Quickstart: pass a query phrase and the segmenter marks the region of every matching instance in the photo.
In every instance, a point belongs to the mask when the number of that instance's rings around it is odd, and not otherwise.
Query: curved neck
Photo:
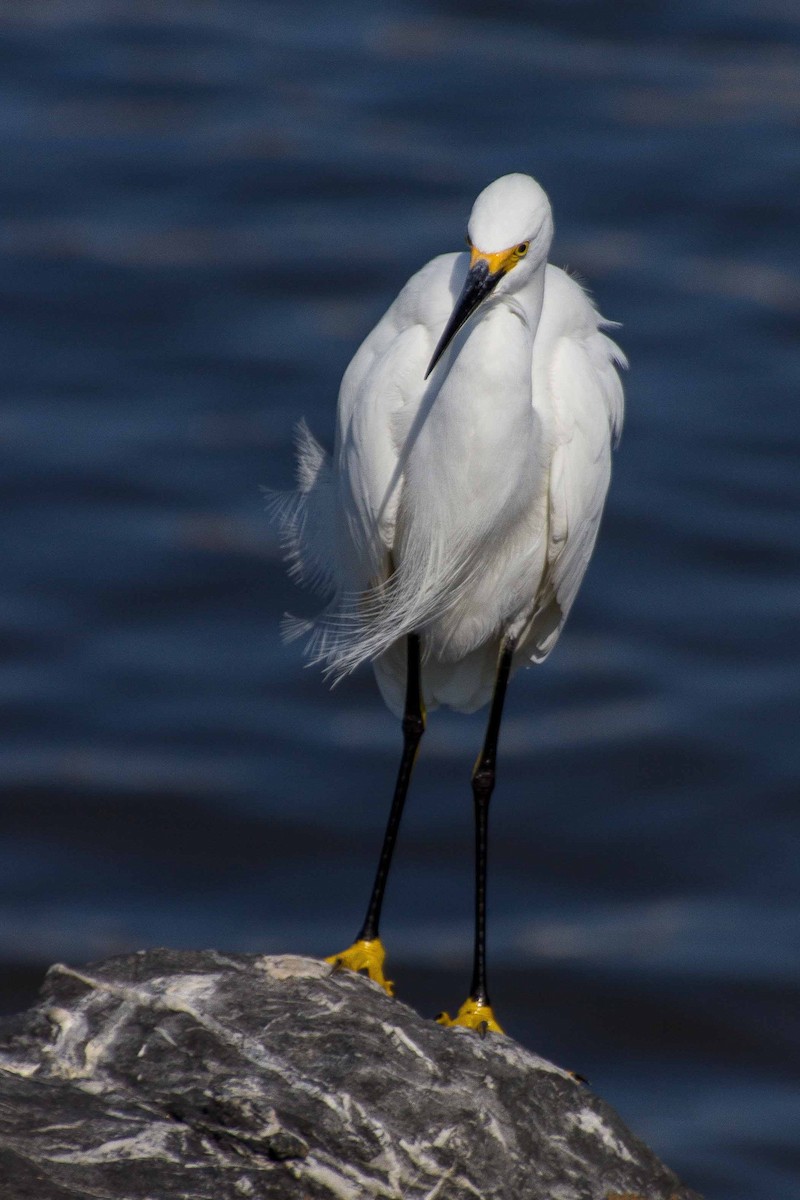
[[[500,295],[496,298],[505,303],[523,322],[529,329],[532,337],[535,336],[541,315],[543,303],[546,265],[545,259],[539,265],[524,285],[516,291]]]

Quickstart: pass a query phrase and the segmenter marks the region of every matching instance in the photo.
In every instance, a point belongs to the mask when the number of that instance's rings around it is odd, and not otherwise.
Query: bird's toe
[[[454,1018],[450,1017],[448,1013],[444,1012],[437,1017],[437,1022],[446,1026],[463,1026],[479,1032],[482,1037],[488,1032],[500,1033],[504,1032],[494,1016],[493,1010],[490,1004],[469,997],[460,1008]]]
[[[342,952],[326,957],[325,961],[335,969],[345,969],[360,973],[365,973],[372,980],[380,985],[390,996],[394,996],[394,983],[386,979],[383,972],[383,966],[385,959],[385,949],[379,937],[372,939],[359,939]]]

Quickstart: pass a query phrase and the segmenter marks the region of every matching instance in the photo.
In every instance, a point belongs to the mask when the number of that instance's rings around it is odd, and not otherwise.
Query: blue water
[[[491,945],[494,1002],[510,1034],[587,1076],[674,1168],[711,1200],[793,1200],[800,1192],[800,921],[800,633],[800,351],[800,140],[800,15],[791,0],[660,3],[311,2],[7,0],[0,13],[0,328],[3,581],[0,596],[3,828],[0,939],[7,1008],[24,1001],[42,967],[154,944],[325,954],[344,945],[362,916],[399,751],[399,733],[366,671],[331,692],[277,636],[281,613],[312,608],[285,579],[259,488],[291,484],[291,427],[302,414],[329,441],[339,378],[354,349],[407,277],[434,253],[459,247],[474,194],[496,175],[521,168],[538,176],[552,197],[558,226],[553,258],[586,278],[630,358],[628,417],[598,550],[564,637],[549,662],[512,683],[492,828]],[[384,932],[400,994],[432,1014],[463,999],[469,975],[472,825],[468,779],[484,720],[437,712],[429,724],[387,903]]]

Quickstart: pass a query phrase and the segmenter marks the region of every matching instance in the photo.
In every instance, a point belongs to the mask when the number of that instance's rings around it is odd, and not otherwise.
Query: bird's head
[[[519,290],[546,261],[553,235],[552,211],[546,193],[531,176],[515,173],[498,178],[481,192],[474,203],[468,226],[467,237],[471,258],[465,284],[434,353],[425,378],[430,374],[455,335],[484,300],[493,293],[509,293]]]

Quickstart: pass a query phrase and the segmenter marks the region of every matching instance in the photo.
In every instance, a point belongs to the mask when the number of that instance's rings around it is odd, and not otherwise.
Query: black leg
[[[368,941],[379,937],[379,925],[385,889],[412,772],[425,726],[425,717],[422,702],[420,680],[420,645],[418,635],[412,634],[407,637],[407,675],[405,707],[402,723],[403,737],[403,749],[393,798],[375,879],[364,923],[358,937]]]
[[[419,635],[412,634],[407,637],[407,674],[404,716],[402,721],[403,737],[403,749],[393,798],[375,878],[364,922],[355,942],[349,949],[328,959],[333,965],[358,970],[365,970],[391,994],[393,985],[383,977],[384,950],[379,937],[379,925],[385,890],[410,780],[425,725],[425,715],[421,692]]]
[[[472,778],[476,840],[475,933],[473,971],[470,998],[480,1005],[490,1005],[486,979],[486,895],[489,803],[495,786],[497,753],[500,727],[505,697],[515,645],[514,641],[506,638],[501,651],[483,748],[474,768]]]
[[[488,1030],[503,1032],[494,1017],[490,1004],[486,976],[486,891],[489,802],[495,785],[498,740],[505,696],[517,639],[506,638],[502,644],[488,722],[483,747],[474,767],[472,778],[476,839],[475,934],[472,983],[469,997],[453,1020],[444,1012],[438,1020],[445,1025],[459,1024],[477,1029],[484,1033]]]

